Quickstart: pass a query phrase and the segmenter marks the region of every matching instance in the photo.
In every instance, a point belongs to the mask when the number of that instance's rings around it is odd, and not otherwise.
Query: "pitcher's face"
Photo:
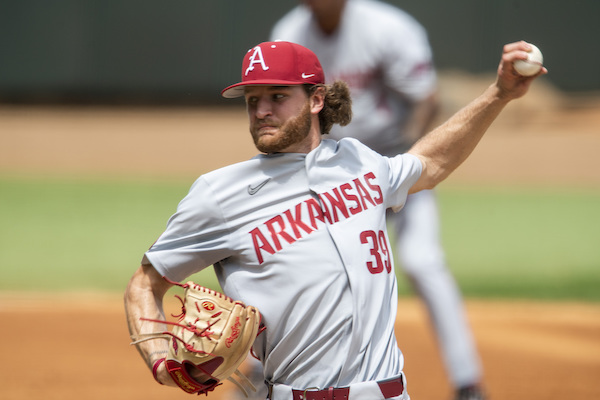
[[[245,96],[251,132],[255,145],[259,151],[266,153],[287,152],[302,152],[311,129],[311,109],[308,96],[301,85],[295,86],[248,86],[245,91]]]

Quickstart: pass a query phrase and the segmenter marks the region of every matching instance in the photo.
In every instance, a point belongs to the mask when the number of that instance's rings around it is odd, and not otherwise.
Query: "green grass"
[[[88,181],[67,179],[61,180],[26,180],[3,178],[0,183],[0,268],[2,275],[0,290],[70,290],[74,289],[108,291],[123,291],[129,278],[139,265],[144,252],[164,230],[167,219],[175,210],[178,202],[187,192],[192,182],[132,182]]]
[[[143,253],[163,231],[167,220],[190,187],[192,181],[124,181],[60,179],[33,179],[0,177],[0,291],[32,290],[39,291],[62,291],[75,289],[122,292],[130,276],[138,266]],[[521,298],[600,301],[600,190],[588,190],[458,187],[443,187],[438,191],[442,218],[443,240],[449,265],[466,297]],[[192,278],[210,287],[218,287],[212,268]],[[401,293],[410,293],[405,281],[401,278]]]
[[[478,297],[589,300],[600,301],[600,190],[582,190],[551,188],[484,188],[480,187],[462,188],[443,187],[438,191],[442,218],[442,235],[448,263],[466,297]],[[401,284],[405,292],[411,292],[405,282]]]

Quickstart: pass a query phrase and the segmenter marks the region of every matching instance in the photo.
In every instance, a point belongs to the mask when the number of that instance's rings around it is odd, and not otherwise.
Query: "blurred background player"
[[[372,0],[304,0],[274,25],[270,40],[286,40],[300,44],[314,51],[323,65],[327,84],[341,79],[349,84],[353,101],[353,120],[347,127],[335,126],[330,133],[331,138],[354,137],[383,155],[392,156],[406,152],[429,128],[438,109],[436,72],[426,30],[411,16],[392,5]],[[402,212],[389,214],[389,221],[396,235],[395,253],[412,286],[425,303],[440,346],[446,370],[455,391],[455,400],[479,400],[484,398],[481,388],[482,370],[477,352],[463,307],[461,295],[453,277],[446,266],[444,252],[441,245],[437,200],[433,191],[423,191],[410,195]]]

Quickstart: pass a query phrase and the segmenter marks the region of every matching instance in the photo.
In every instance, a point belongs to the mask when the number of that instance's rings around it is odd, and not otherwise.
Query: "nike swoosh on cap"
[[[316,75],[313,73],[314,74],[310,74],[302,73],[302,77],[303,79],[307,79],[312,77]]]

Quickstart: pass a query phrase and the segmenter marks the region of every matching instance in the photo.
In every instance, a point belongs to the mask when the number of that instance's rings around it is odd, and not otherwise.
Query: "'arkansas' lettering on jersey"
[[[374,173],[370,172],[361,177],[345,183],[328,191],[318,195],[320,202],[313,198],[300,202],[293,207],[273,217],[250,231],[250,233],[259,264],[264,262],[263,252],[274,254],[282,249],[285,242],[291,244],[318,229],[325,224],[333,224],[366,210],[377,206],[383,203],[383,196],[380,186],[375,183],[376,177]]]

